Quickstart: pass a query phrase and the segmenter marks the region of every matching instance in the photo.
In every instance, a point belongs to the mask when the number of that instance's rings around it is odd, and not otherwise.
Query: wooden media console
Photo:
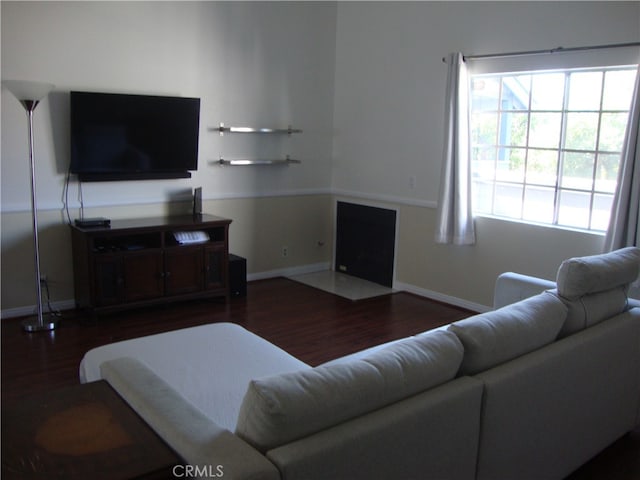
[[[228,230],[231,220],[203,214],[112,221],[110,227],[87,227],[71,226],[73,255],[75,300],[78,307],[98,312],[136,306],[156,304],[169,301],[208,297],[229,297],[228,266]]]

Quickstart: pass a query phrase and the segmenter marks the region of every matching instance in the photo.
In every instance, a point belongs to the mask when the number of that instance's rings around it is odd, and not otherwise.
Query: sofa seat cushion
[[[609,253],[589,256],[572,258],[564,261],[559,268],[556,282],[559,295],[569,299],[576,299],[584,295],[610,290],[622,286],[626,287],[638,278],[640,267],[640,248],[634,247],[627,247]]]
[[[456,336],[445,330],[430,334],[412,337],[393,344],[366,357],[307,370],[264,378],[251,381],[241,406],[236,432],[242,438],[263,452],[358,416],[375,410],[443,383],[455,377],[462,360],[463,348]]]
[[[547,292],[543,293],[493,311],[477,315],[451,324],[448,329],[457,335],[464,346],[465,353],[460,371],[460,375],[472,375],[537,349],[554,341],[563,325],[567,314],[567,308],[559,298]]]

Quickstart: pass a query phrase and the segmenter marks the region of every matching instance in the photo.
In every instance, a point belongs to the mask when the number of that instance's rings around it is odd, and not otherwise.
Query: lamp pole
[[[4,81],[3,83],[19,101],[25,109],[28,117],[29,157],[31,197],[32,227],[35,273],[36,295],[36,316],[29,317],[22,322],[23,329],[28,332],[49,331],[57,328],[59,321],[48,313],[46,321],[42,306],[42,294],[38,234],[37,206],[36,187],[33,125],[33,113],[42,98],[46,96],[54,85],[23,81]]]

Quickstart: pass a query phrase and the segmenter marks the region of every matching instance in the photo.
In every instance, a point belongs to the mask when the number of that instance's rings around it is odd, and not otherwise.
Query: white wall
[[[435,245],[433,238],[442,156],[444,101],[447,69],[441,58],[454,51],[475,54],[632,42],[640,40],[640,2],[472,2],[342,2],[338,4],[335,99],[335,127],[333,184],[335,191],[369,201],[384,201],[400,209],[400,233],[396,277],[398,285],[417,292],[474,305],[491,305],[494,279],[501,271],[512,270],[553,279],[560,260],[573,256],[599,253],[602,247],[602,236],[490,219],[476,219],[478,243],[470,248]]]
[[[118,203],[165,201],[172,191],[202,185],[205,197],[214,198],[327,188],[330,184],[331,134],[335,40],[335,6],[329,3],[211,2],[2,2],[2,77],[39,80],[56,84],[56,90],[36,111],[38,152],[39,202],[41,208],[58,208],[69,157],[68,128],[68,90],[80,90],[196,96],[201,98],[201,131],[199,168],[191,180],[86,184],[83,191],[88,206]],[[7,91],[3,89],[2,196],[3,211],[30,208],[24,182],[14,180],[27,177],[24,110]],[[224,155],[270,156],[290,154],[305,161],[301,168],[277,169],[223,169],[209,163]],[[223,122],[227,125],[274,127],[292,124],[305,132],[288,138],[222,137],[206,129]],[[75,198],[76,185],[74,181],[71,194]]]
[[[325,207],[330,189],[331,173],[336,4],[325,2],[1,2],[2,78],[47,81],[57,86],[35,111],[36,154],[43,272],[49,276],[54,300],[65,301],[73,298],[69,233],[62,207],[63,186],[69,160],[69,90],[83,90],[201,97],[199,167],[191,179],[178,180],[83,183],[82,188],[86,216],[104,215],[111,218],[160,215],[182,208],[176,201],[194,186],[202,186],[208,213],[231,217],[231,252],[247,257],[250,274],[329,261],[331,250],[330,202]],[[2,310],[33,304],[33,286],[26,116],[21,106],[4,87],[2,91],[2,146],[1,185],[2,229]],[[290,124],[304,130],[303,134],[276,137],[219,134],[206,130],[223,122],[228,126],[285,127]],[[222,157],[283,158],[287,153],[303,163],[286,167],[222,167],[210,163]],[[69,193],[72,219],[79,216],[78,182],[72,177]],[[288,246],[290,254],[285,261],[280,254],[282,245]],[[283,208],[283,199],[302,194],[291,201],[289,208]],[[317,248],[317,241],[325,242],[326,248]]]
[[[441,58],[454,51],[475,54],[640,41],[640,4],[636,2],[338,2],[335,101],[335,129],[333,185],[336,189],[363,192],[425,202],[437,202],[442,151],[444,99],[447,69]],[[415,188],[411,188],[411,176],[416,178]]]

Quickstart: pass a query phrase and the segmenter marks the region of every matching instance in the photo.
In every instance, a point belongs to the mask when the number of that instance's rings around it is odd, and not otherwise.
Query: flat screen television
[[[76,174],[84,181],[139,180],[148,179],[189,178],[192,171],[197,170],[200,100],[196,98],[71,91],[70,96],[71,155],[70,172]]]

